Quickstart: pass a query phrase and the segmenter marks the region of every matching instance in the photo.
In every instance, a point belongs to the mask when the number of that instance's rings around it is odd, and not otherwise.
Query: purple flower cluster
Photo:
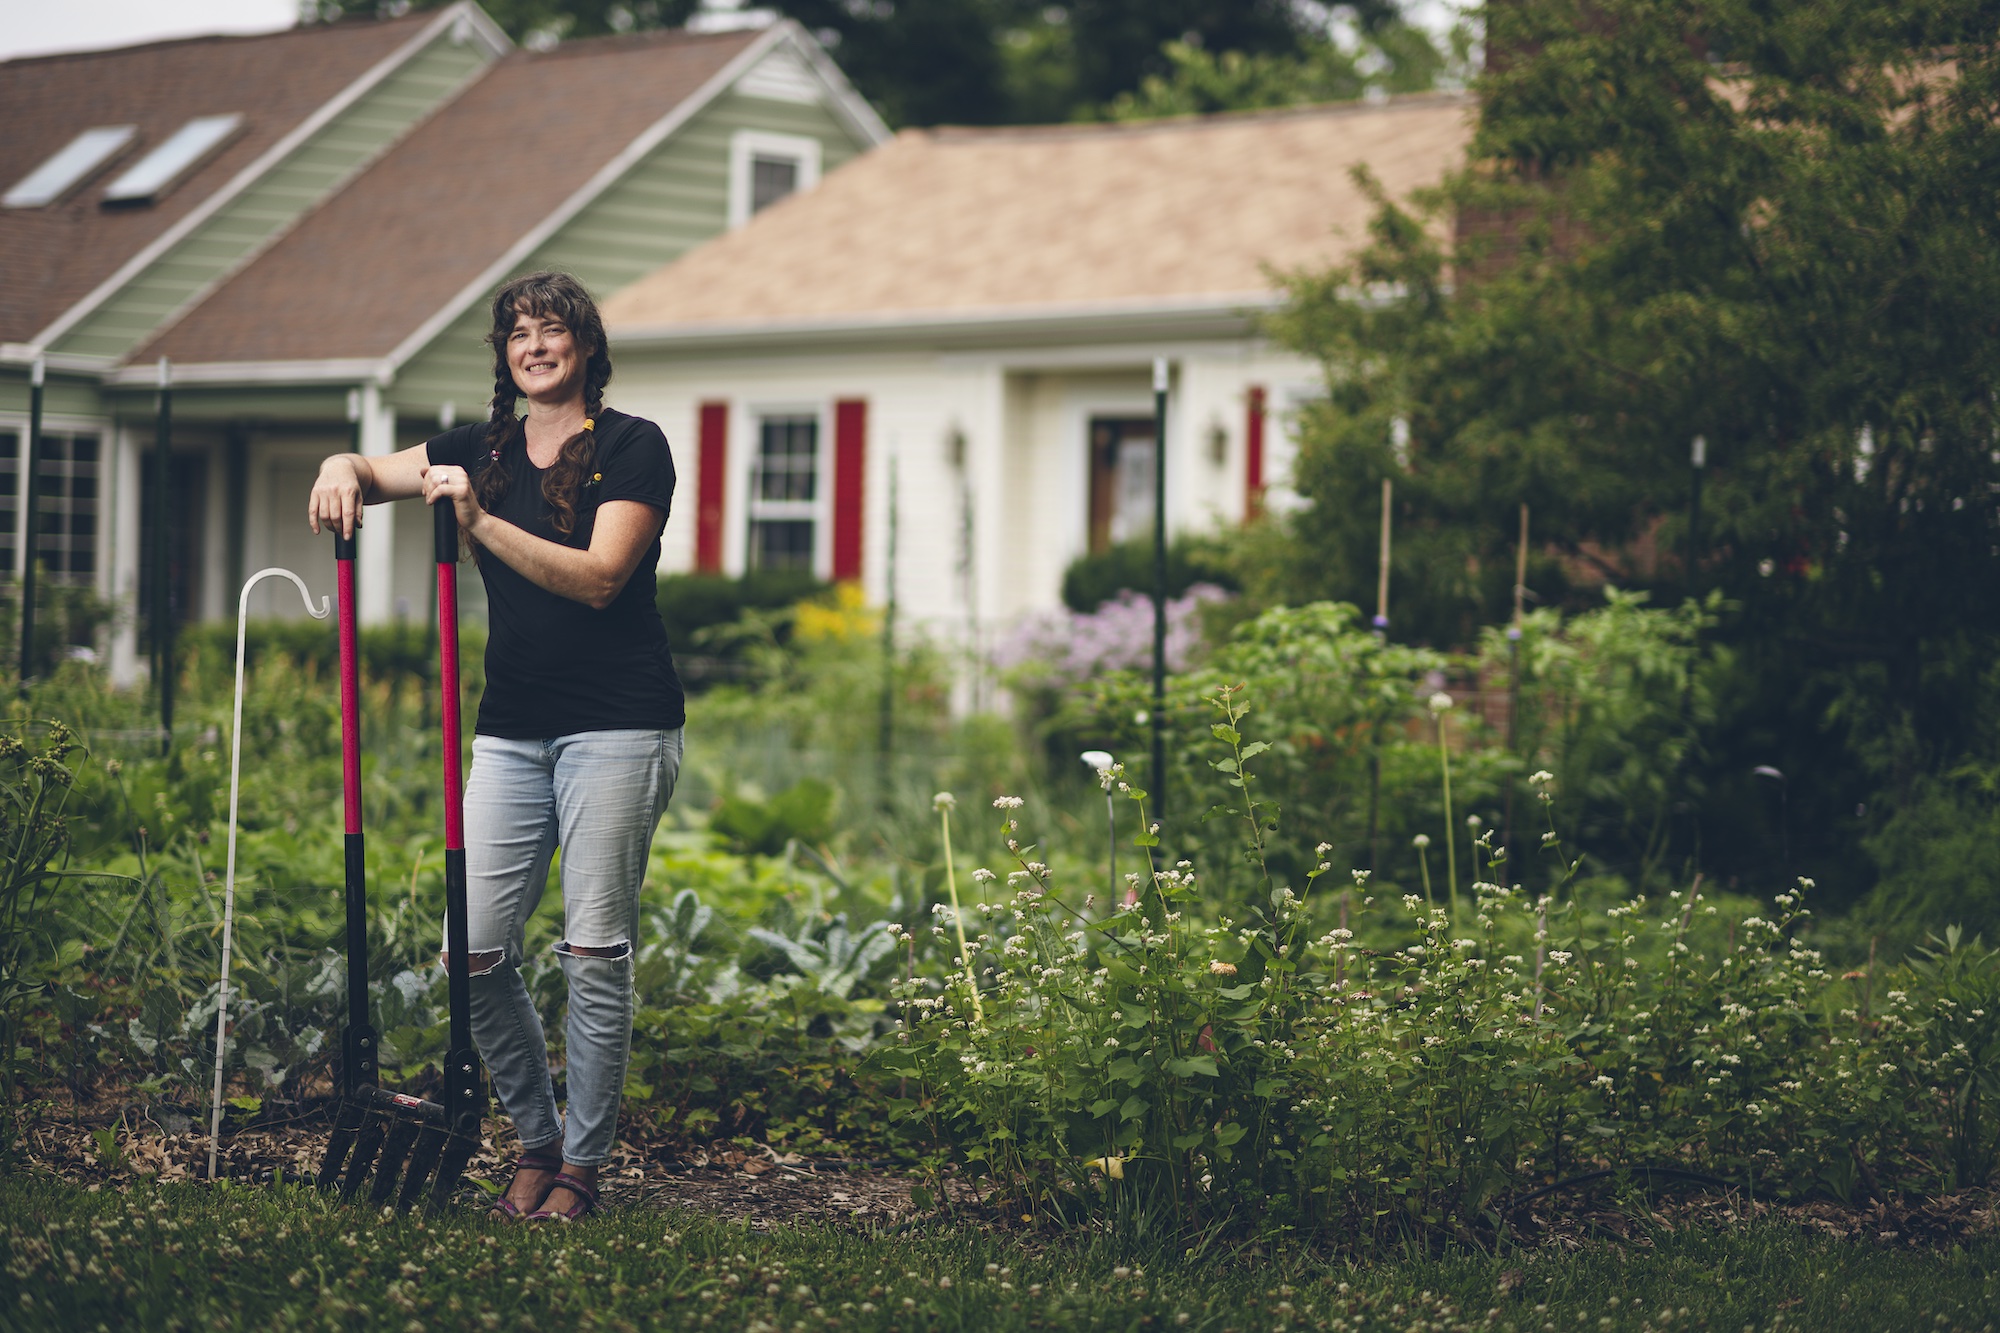
[[[994,650],[994,664],[1029,688],[1064,688],[1106,671],[1149,666],[1152,652],[1153,610],[1150,596],[1126,590],[1091,613],[1059,611],[1027,618],[1018,624]],[[1232,595],[1214,584],[1198,583],[1166,603],[1166,660],[1169,671],[1183,671],[1201,636],[1199,609],[1202,604],[1227,600]]]

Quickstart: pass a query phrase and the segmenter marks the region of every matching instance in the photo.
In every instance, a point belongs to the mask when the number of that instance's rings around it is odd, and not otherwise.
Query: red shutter
[[[703,573],[718,573],[722,570],[727,457],[728,406],[726,402],[705,402],[699,406],[698,428],[696,570]]]
[[[1265,429],[1266,419],[1266,395],[1263,386],[1250,386],[1247,397],[1246,446],[1246,489],[1244,515],[1246,521],[1256,518],[1263,510]]]
[[[864,494],[867,400],[852,399],[835,402],[834,417],[832,576],[835,581],[859,580],[862,574],[864,515]]]

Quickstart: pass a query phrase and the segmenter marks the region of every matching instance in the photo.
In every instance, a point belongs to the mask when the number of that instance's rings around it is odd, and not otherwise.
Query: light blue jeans
[[[579,1166],[600,1165],[612,1153],[632,1034],[634,954],[640,897],[652,836],[674,790],[683,750],[683,729],[589,731],[540,741],[476,735],[464,799],[473,1035],[498,1097],[527,1150],[562,1141],[562,1157]],[[525,924],[541,899],[557,847],[561,849],[564,938],[554,946],[567,979],[566,1059],[568,1106],[566,1121],[558,1113],[543,1027],[522,978]]]

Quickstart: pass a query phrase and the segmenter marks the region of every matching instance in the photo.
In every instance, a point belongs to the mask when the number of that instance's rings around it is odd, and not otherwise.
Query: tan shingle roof
[[[666,31],[567,43],[547,52],[517,50],[495,64],[479,80],[132,359],[140,363],[163,354],[179,362],[278,361],[376,357],[388,354],[589,180],[648,127],[666,116],[762,35],[754,31],[704,35]]]
[[[194,38],[104,51],[19,59],[0,64],[0,191],[10,187],[87,128],[132,123],[139,131],[125,151],[61,201],[40,209],[0,209],[0,341],[28,341],[340,91],[405,42],[436,15],[424,14],[383,22],[352,22],[263,35]],[[101,207],[102,184],[195,116],[242,112],[244,130],[150,207],[111,210]]]
[[[1461,160],[1470,131],[1471,101],[1459,95],[1425,95],[1396,101],[1125,125],[912,131],[832,173],[816,190],[784,202],[621,291],[605,304],[607,322],[630,331],[702,324],[780,324],[924,313],[1095,306],[1246,295],[1271,289],[1266,267],[1324,264],[1358,245],[1374,207],[1350,178],[1349,168],[1365,162],[1394,197],[1435,182]]]

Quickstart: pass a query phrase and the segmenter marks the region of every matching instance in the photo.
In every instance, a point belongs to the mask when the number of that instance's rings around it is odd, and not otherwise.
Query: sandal
[[[563,1161],[559,1150],[546,1146],[538,1149],[523,1151],[512,1164],[508,1185],[488,1209],[488,1216],[497,1220],[514,1221],[524,1216],[521,1210],[508,1196],[512,1188],[514,1179],[523,1169],[561,1172]]]
[[[550,1221],[573,1222],[581,1220],[596,1211],[600,1197],[595,1189],[565,1172],[556,1175],[550,1186],[551,1194],[557,1189],[567,1189],[575,1195],[578,1201],[566,1209],[552,1210],[544,1207],[528,1215],[526,1221]]]

